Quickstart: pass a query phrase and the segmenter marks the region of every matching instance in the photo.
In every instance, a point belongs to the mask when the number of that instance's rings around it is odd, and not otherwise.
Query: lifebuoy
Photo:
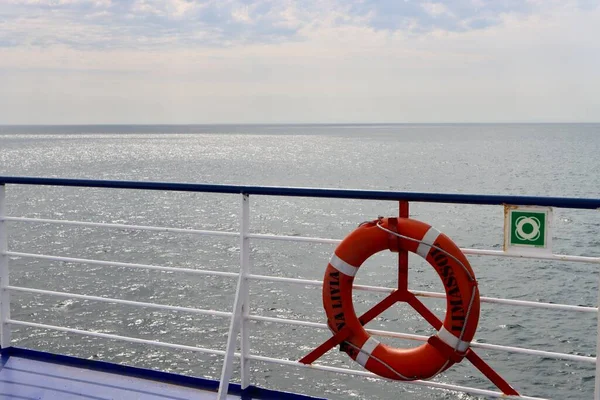
[[[480,311],[479,294],[474,274],[467,259],[457,246],[445,235],[427,224],[416,220],[404,218],[381,218],[375,221],[363,224],[344,239],[336,249],[326,269],[323,288],[323,301],[330,329],[335,333],[345,328],[350,330],[350,335],[340,347],[366,369],[376,374],[390,379],[405,380],[428,379],[445,370],[465,356],[476,330]],[[396,252],[400,249],[418,254],[424,258],[434,267],[444,284],[447,300],[447,309],[442,328],[425,343],[416,348],[406,349],[394,348],[381,343],[366,332],[355,313],[352,301],[352,288],[355,275],[365,260],[374,254],[387,249]]]

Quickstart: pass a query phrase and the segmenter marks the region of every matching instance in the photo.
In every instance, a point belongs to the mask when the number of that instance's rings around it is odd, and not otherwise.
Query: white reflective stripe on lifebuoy
[[[365,367],[366,364],[375,348],[381,343],[372,337],[369,338],[363,345],[361,349],[356,358],[356,360],[361,366]]]
[[[349,276],[354,277],[359,269],[353,266],[340,258],[334,253],[331,258],[329,263],[337,270],[343,274]]]
[[[443,325],[437,334],[437,335],[442,341],[454,349],[460,352],[465,352],[470,346],[470,342],[466,342],[458,339],[455,335],[448,331],[446,329]]]
[[[434,228],[430,227],[421,240],[417,249],[416,253],[420,255],[421,257],[426,258],[430,251],[431,247],[437,239],[441,232]]]

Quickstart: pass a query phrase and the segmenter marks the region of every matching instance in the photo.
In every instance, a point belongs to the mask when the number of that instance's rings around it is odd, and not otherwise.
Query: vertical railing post
[[[408,292],[408,251],[404,250],[398,250],[398,290],[404,293]],[[404,218],[409,218],[409,202],[401,200],[399,203],[399,217]]]
[[[599,285],[598,302],[597,323],[596,349],[596,358],[595,379],[595,383],[594,400],[600,400],[600,283]]]
[[[217,398],[219,400],[225,400],[227,397],[228,389],[233,370],[233,364],[237,342],[237,337],[243,322],[244,314],[247,314],[247,307],[248,288],[247,277],[249,269],[249,246],[248,242],[249,210],[249,196],[246,194],[242,194],[241,220],[240,223],[240,269],[235,296],[233,309],[222,370]],[[242,334],[241,344],[242,346],[242,372],[243,376],[242,380],[247,379],[244,369],[247,369],[246,362],[243,357],[248,354],[248,339],[244,344],[244,334]]]
[[[7,288],[9,285],[9,271],[7,251],[7,233],[6,222],[4,219],[6,215],[6,208],[5,185],[0,183],[0,348],[5,348],[10,347],[11,339],[11,327],[6,321],[10,319],[10,293]]]
[[[242,306],[242,315],[240,331],[241,341],[241,388],[244,389],[249,386],[250,380],[250,372],[248,360],[248,356],[250,352],[249,345],[249,326],[248,322],[249,312],[249,284],[247,277],[250,271],[250,241],[248,236],[249,232],[250,216],[250,204],[248,195],[243,195],[242,202],[242,211],[240,246],[240,258],[241,272],[244,276],[244,283],[241,287]]]

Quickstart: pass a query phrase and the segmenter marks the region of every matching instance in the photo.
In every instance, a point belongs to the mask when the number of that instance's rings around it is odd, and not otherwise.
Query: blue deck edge
[[[12,356],[38,361],[74,367],[138,378],[202,390],[217,392],[219,385],[218,381],[205,378],[196,377],[118,364],[103,361],[86,359],[70,356],[16,347],[0,348],[0,370]],[[268,389],[252,386],[242,389],[240,384],[230,383],[228,394],[239,396],[243,399],[282,400],[326,400],[325,398],[313,397],[305,395]]]

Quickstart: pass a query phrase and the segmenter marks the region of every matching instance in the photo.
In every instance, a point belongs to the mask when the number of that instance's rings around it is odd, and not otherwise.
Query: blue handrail
[[[260,195],[306,197],[397,201],[402,200],[414,202],[448,203],[490,205],[512,204],[517,205],[531,205],[581,209],[600,209],[600,199],[586,198],[491,195],[404,192],[367,190],[284,187],[229,185],[182,183],[131,181],[97,180],[29,177],[12,177],[0,176],[0,185],[10,184],[82,187],[176,191]]]

